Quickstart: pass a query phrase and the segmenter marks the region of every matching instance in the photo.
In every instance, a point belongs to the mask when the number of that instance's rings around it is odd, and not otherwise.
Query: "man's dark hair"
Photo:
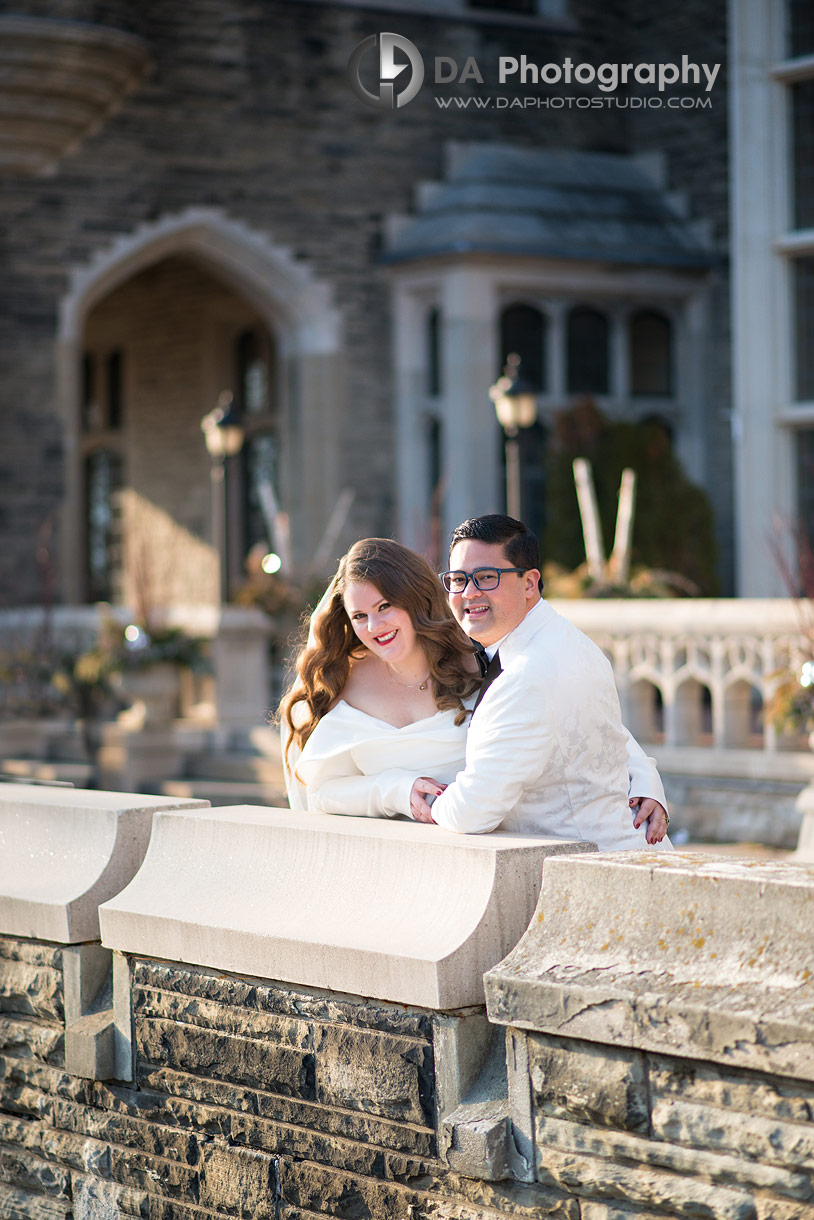
[[[535,569],[540,570],[541,566],[539,543],[535,534],[521,521],[503,514],[488,514],[466,520],[453,531],[450,544],[450,552],[457,543],[466,540],[473,540],[502,546],[511,566],[516,566],[524,570]],[[543,592],[543,583],[541,578],[538,584],[539,592]]]

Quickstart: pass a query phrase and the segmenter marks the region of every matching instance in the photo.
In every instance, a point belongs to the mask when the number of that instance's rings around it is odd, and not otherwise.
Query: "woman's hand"
[[[652,798],[633,797],[628,802],[635,815],[633,825],[637,828],[646,821],[648,822],[646,841],[651,845],[661,842],[665,837],[669,823],[669,815],[666,810],[659,802]]]
[[[446,785],[427,777],[419,777],[412,786],[410,797],[410,809],[413,820],[434,824],[435,820],[432,815],[430,806],[431,802],[445,790]],[[430,797],[431,801],[427,801],[425,797]]]

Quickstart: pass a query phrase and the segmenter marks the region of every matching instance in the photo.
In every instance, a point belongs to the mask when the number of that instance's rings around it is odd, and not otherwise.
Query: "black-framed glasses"
[[[490,591],[497,588],[502,574],[511,572],[522,573],[527,569],[516,567],[497,568],[493,567],[480,567],[470,572],[459,570],[450,570],[439,575],[447,593],[463,593],[471,579],[475,588],[481,591]]]

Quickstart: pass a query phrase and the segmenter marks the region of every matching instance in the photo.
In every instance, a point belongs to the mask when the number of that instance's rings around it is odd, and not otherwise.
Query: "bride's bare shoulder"
[[[344,700],[355,707],[365,703],[369,697],[379,695],[386,680],[385,667],[374,657],[367,655],[352,660],[347,680],[336,701]]]

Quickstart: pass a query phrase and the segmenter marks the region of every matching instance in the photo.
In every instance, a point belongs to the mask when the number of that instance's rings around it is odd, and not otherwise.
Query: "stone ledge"
[[[662,1052],[814,1080],[814,972],[810,960],[810,930],[814,923],[814,866],[743,861],[690,854],[618,853],[546,860],[538,913],[517,948],[485,978],[489,1018],[497,1023],[606,1044]]]
[[[442,1010],[483,1003],[482,975],[519,940],[535,907],[544,858],[555,853],[592,850],[594,846],[505,834],[461,836],[430,826],[243,806],[191,814],[176,812],[157,816],[144,865],[128,887],[100,911],[103,942],[121,952],[216,968],[242,974]]]
[[[99,939],[98,905],[115,895],[131,880],[145,856],[154,812],[158,810],[207,808],[207,801],[180,801],[163,797],[0,783],[0,933],[67,944]]]

